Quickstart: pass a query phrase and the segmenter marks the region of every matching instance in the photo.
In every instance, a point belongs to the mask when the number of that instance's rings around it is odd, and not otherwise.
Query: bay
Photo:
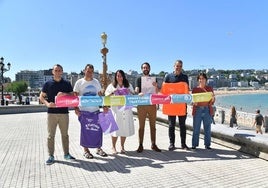
[[[261,114],[266,115],[268,114],[268,94],[238,94],[234,95],[220,95],[216,96],[216,100],[215,105],[218,106],[230,109],[233,106],[235,106],[237,110],[237,111],[241,111],[251,113],[255,113],[256,109],[260,109],[261,113]]]

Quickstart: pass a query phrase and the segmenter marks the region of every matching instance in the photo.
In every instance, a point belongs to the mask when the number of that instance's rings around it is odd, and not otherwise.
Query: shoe
[[[123,148],[120,153],[122,154],[126,154],[126,152]]]
[[[48,160],[46,161],[46,165],[50,165],[54,163],[55,159],[54,161],[54,156],[50,155],[52,156],[49,156]]]
[[[191,149],[195,150],[197,148],[194,146],[193,145]]]
[[[98,155],[102,156],[103,157],[107,157],[108,156],[102,149],[98,149],[96,153]]]
[[[83,155],[86,159],[93,159],[94,157],[89,151],[85,151]]]
[[[175,150],[175,148],[174,144],[170,144],[170,146],[168,148],[169,151],[171,151]]]
[[[156,146],[158,145],[154,144],[151,146],[151,149],[157,152],[161,152],[161,150]]]
[[[209,146],[204,147],[209,150],[213,149]]]
[[[182,149],[189,150],[189,147],[185,144],[181,146]]]
[[[139,145],[138,149],[136,151],[139,153],[143,152],[143,145]]]
[[[75,158],[68,153],[69,154],[64,155],[64,159],[67,160],[75,160]]]

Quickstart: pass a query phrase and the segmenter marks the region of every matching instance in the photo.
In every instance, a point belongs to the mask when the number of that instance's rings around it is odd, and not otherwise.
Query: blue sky
[[[268,1],[258,0],[163,0],[68,0],[0,0],[0,56],[5,57],[5,63],[9,62],[13,65],[9,71],[4,75],[15,79],[15,74],[22,70],[39,70],[51,68],[56,63],[62,64],[65,72],[80,72],[88,62],[93,64],[96,70],[102,71],[102,60],[100,50],[102,46],[100,36],[102,32],[106,32],[108,36],[107,47],[110,51],[107,55],[108,71],[115,71],[120,68],[126,72],[131,69],[140,72],[140,64],[146,61],[151,64],[151,72],[158,73],[162,71],[171,72],[176,59],[183,60],[185,70],[210,68],[221,69],[267,69],[268,55],[267,51],[268,41],[268,10]]]

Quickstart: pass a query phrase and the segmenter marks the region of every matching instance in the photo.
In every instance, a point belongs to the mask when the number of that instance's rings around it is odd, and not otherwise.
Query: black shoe
[[[195,150],[197,148],[194,146],[193,145],[191,149]]]
[[[143,145],[139,145],[138,149],[136,151],[139,153],[143,152]]]
[[[170,146],[168,148],[169,151],[171,151],[175,150],[175,148],[174,144],[170,144]]]
[[[189,147],[185,144],[180,147],[183,149],[189,150]]]
[[[209,150],[213,149],[209,146],[204,147]]]

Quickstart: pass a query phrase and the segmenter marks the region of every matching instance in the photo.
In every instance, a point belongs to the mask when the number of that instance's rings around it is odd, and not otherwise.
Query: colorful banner
[[[176,95],[171,95],[171,103],[191,103],[192,101],[192,95],[188,94],[178,94]]]
[[[202,93],[198,93],[192,94],[192,102],[207,102],[211,100],[213,95],[213,93],[211,92],[204,92]]]
[[[153,94],[151,96],[151,104],[170,104],[171,102],[171,96],[167,95],[163,95]]]
[[[79,104],[79,97],[77,96],[67,95],[63,95],[61,96],[55,97],[55,103],[57,107],[77,107]]]
[[[104,106],[124,106],[126,104],[126,100],[125,96],[121,95],[116,95],[118,96],[106,96],[102,98],[104,98],[103,103]]]
[[[189,88],[187,83],[186,82],[166,83],[165,82],[162,84],[161,93],[168,95],[171,95],[172,100],[170,104],[163,104],[162,109],[162,113],[167,115],[174,116],[182,116],[186,115],[187,111],[186,107],[186,103],[190,103],[191,101],[191,97],[189,94]]]
[[[128,95],[122,96],[124,95],[112,96],[68,96],[70,95],[56,97],[55,102],[57,107],[74,107],[81,106],[85,107],[94,106],[134,106],[141,105],[164,104],[176,104],[196,102],[205,102],[209,101],[212,97],[212,92],[204,92],[206,93],[186,94],[173,94],[171,95],[153,94],[141,96],[137,95]]]
[[[103,97],[99,96],[79,96],[80,100],[79,106],[87,107],[94,106],[103,106]]]

